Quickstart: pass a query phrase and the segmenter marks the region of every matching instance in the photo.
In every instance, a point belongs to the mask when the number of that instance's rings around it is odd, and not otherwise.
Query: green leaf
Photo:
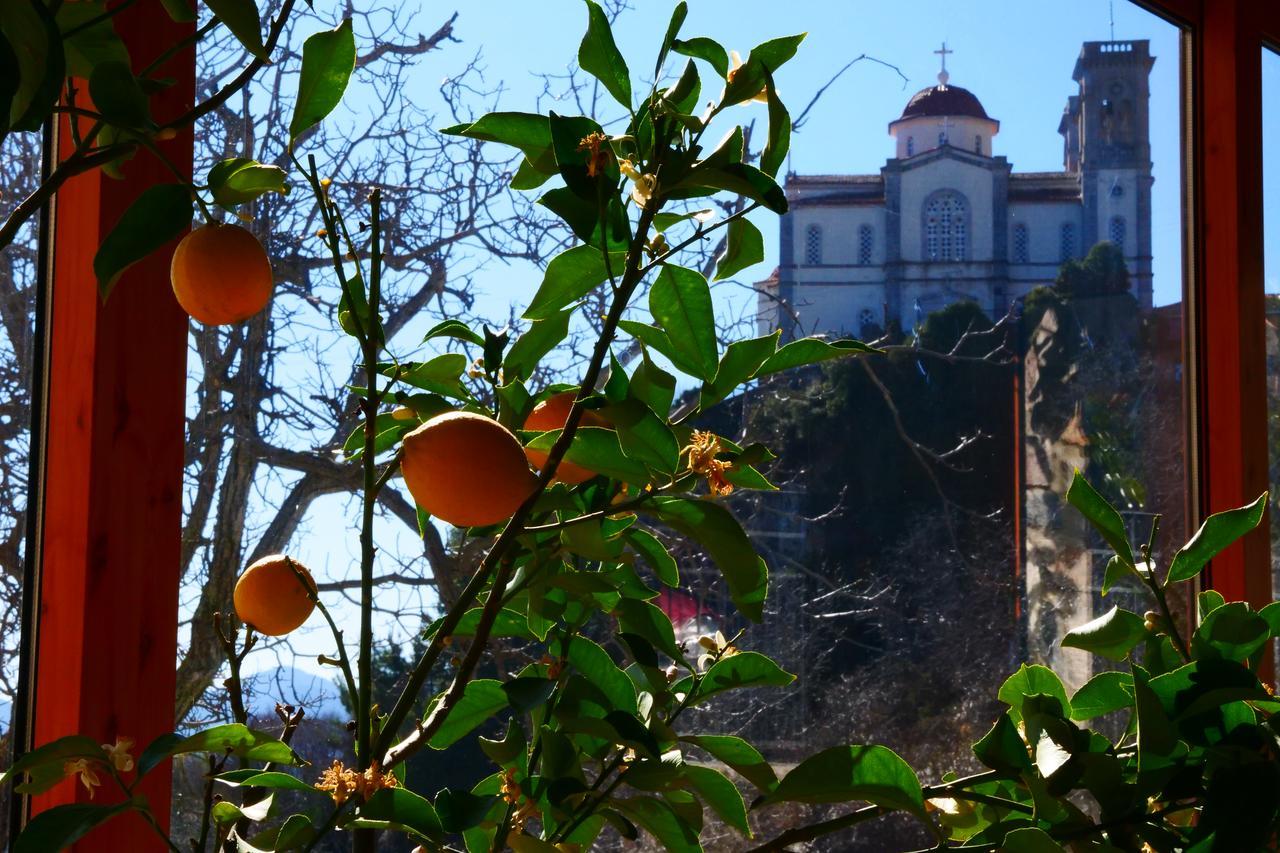
[[[626,253],[610,252],[608,268],[603,254],[598,248],[588,245],[578,245],[554,257],[547,266],[541,285],[523,315],[525,319],[538,320],[554,316],[562,309],[581,299],[606,280],[611,269],[614,276],[621,275]]]
[[[81,2],[60,4],[56,13],[56,22],[64,37],[64,47],[68,74],[88,80],[99,63],[111,61],[122,63],[127,69],[130,65],[130,57],[127,49],[115,30],[111,17],[102,15],[106,10],[105,0],[81,0]],[[7,108],[0,111],[3,116],[9,115]],[[78,30],[69,37],[64,35],[72,30]]]
[[[299,778],[286,773],[275,771],[265,772],[254,767],[226,772],[215,777],[220,782],[234,786],[280,789],[308,792],[314,794],[325,794],[323,792]]]
[[[484,339],[464,323],[455,319],[449,319],[439,323],[426,333],[423,339],[423,343],[439,337],[446,337],[460,340],[480,346],[484,346]]]
[[[644,465],[632,459],[623,452],[617,433],[610,429],[595,427],[579,427],[565,456],[568,461],[609,477],[633,484],[649,483],[650,475]],[[552,430],[536,436],[528,442],[527,448],[549,452],[560,434],[561,430]]]
[[[600,413],[616,428],[621,448],[627,456],[666,474],[675,474],[679,461],[679,445],[675,436],[664,420],[656,415],[640,400],[632,398],[603,408]]]
[[[1265,606],[1259,611],[1259,615],[1268,623],[1271,635],[1274,637],[1280,636],[1280,601],[1275,601]]]
[[[1135,613],[1114,606],[1110,611],[1084,625],[1069,631],[1061,642],[1061,646],[1077,648],[1114,660],[1123,660],[1135,646],[1146,638],[1147,634],[1142,617]]]
[[[739,737],[727,735],[690,735],[679,738],[685,742],[690,743],[704,750],[717,760],[728,766],[763,792],[768,793],[777,786],[777,778],[773,769],[756,748]]]
[[[829,342],[818,338],[811,337],[793,341],[781,347],[761,365],[752,378],[757,378],[777,372],[845,356],[877,352],[874,349],[859,341],[851,339],[843,339]]]
[[[698,376],[704,369],[691,354],[675,346],[665,331],[655,326],[635,321],[620,320],[619,328],[641,342],[646,347],[654,350],[668,359],[676,369],[691,376]],[[633,384],[637,381],[633,375]]]
[[[668,802],[648,796],[611,800],[612,806],[630,820],[644,829],[669,853],[701,853],[702,848],[698,841],[698,830],[678,814]]]
[[[440,819],[431,803],[420,795],[401,787],[377,790],[358,810],[356,819],[348,825],[352,826],[413,833],[426,839],[438,839],[444,834]]]
[[[13,853],[44,853],[65,849],[106,821],[133,808],[133,801],[111,805],[100,805],[79,803],[55,806],[41,811],[33,817],[14,841],[12,849]]]
[[[730,163],[725,165],[712,168],[696,167],[684,178],[668,189],[666,196],[670,198],[695,197],[706,195],[716,189],[735,193],[760,203],[766,208],[778,214],[786,213],[788,204],[785,194],[773,178],[756,168],[744,163]]]
[[[747,218],[738,218],[730,222],[727,227],[726,251],[718,257],[714,280],[720,281],[731,277],[740,271],[763,261],[764,257],[763,237],[758,229]]]
[[[444,353],[425,362],[411,362],[399,364],[378,364],[380,372],[406,384],[438,394],[454,397],[464,397],[465,394],[460,384],[460,377],[468,365],[467,357],[461,353]]]
[[[552,148],[552,137],[547,117],[539,114],[512,112],[495,112],[484,116],[472,123],[455,125],[441,130],[443,134],[463,136],[479,140],[496,142],[518,148],[525,156],[529,168],[541,175],[548,176],[555,174],[557,169]]]
[[[482,796],[460,789],[444,788],[436,796],[435,807],[444,830],[450,833],[458,833],[478,825],[497,802],[497,798],[493,796]]]
[[[305,41],[297,97],[289,130],[291,146],[305,133],[322,121],[340,103],[355,65],[356,53],[351,19],[347,18],[333,30],[314,34]]]
[[[1267,505],[1268,494],[1264,493],[1247,506],[1210,515],[1197,532],[1174,556],[1165,583],[1185,581],[1197,576],[1203,567],[1219,553],[1258,525]]]
[[[378,415],[374,423],[375,429],[374,450],[375,456],[391,448],[408,432],[419,425],[415,420],[403,420],[388,412]],[[343,445],[344,458],[349,461],[361,458],[366,446],[366,437],[365,424],[361,421],[350,433]]]
[[[683,661],[683,653],[676,643],[674,631],[670,620],[663,611],[648,602],[635,599],[624,598],[619,601],[614,610],[620,626],[620,633],[635,634],[647,641],[660,651],[677,661]]]
[[[149,108],[149,101],[127,63],[117,60],[103,62],[95,66],[89,81],[89,93],[96,109],[112,123],[120,126],[132,128],[144,128],[153,126]]]
[[[598,220],[604,199],[617,195],[614,191],[620,176],[618,162],[611,155],[605,159],[603,171],[594,170],[592,151],[581,143],[594,134],[604,135],[601,126],[592,118],[585,116],[563,116],[552,111],[549,115],[549,123],[558,171],[569,189],[592,208],[592,217]],[[591,245],[598,247],[599,241],[589,241]]]
[[[634,715],[637,711],[637,703],[634,683],[617,665],[607,651],[593,641],[581,636],[574,636],[571,640],[566,658],[569,664],[605,695],[614,709]]]
[[[768,574],[764,561],[760,558],[739,523],[727,509],[711,501],[659,496],[644,506],[644,511],[651,512],[669,526],[699,542],[724,576],[734,604],[745,617],[756,622],[763,621],[763,605],[767,594]]]
[[[555,689],[556,684],[553,680],[537,676],[520,676],[502,684],[502,689],[506,693],[510,706],[518,712],[525,713],[543,705]]]
[[[538,365],[545,356],[565,339],[573,312],[571,307],[545,318],[533,321],[512,347],[504,361],[504,376],[507,381],[523,380],[531,377]]]
[[[277,166],[265,165],[248,158],[233,158],[218,162],[210,171],[206,182],[216,203],[225,207],[231,207],[257,198],[269,192],[287,195],[289,191],[285,172]]]
[[[264,62],[268,62],[270,58],[263,42],[260,17],[254,0],[205,0],[206,5],[240,42],[250,54]]]
[[[272,735],[254,730],[240,724],[226,724],[207,729],[180,740],[169,749],[168,756],[192,753],[206,753],[221,755],[229,753],[248,760],[288,764],[300,763],[299,758],[288,745]]]
[[[691,364],[697,368],[696,378],[710,381],[715,376],[718,358],[713,306],[709,287],[705,278],[698,271],[672,265],[665,265],[651,289],[649,296],[649,308],[657,324],[664,329],[673,347],[687,354]]]
[[[763,172],[774,178],[785,161],[790,144],[792,125],[789,114],[777,94],[771,71],[766,71],[765,75],[769,122],[769,131],[766,143],[760,157],[760,167]]]
[[[578,63],[582,69],[597,78],[620,104],[629,110],[631,106],[631,85],[628,67],[615,42],[608,19],[603,10],[594,0],[585,0],[588,11],[588,28],[579,48]]]
[[[719,44],[710,38],[702,37],[697,37],[687,40],[673,40],[672,49],[683,55],[708,62],[722,78],[726,78],[729,71],[729,57],[727,51]]]
[[[723,105],[731,105],[753,98],[765,88],[768,75],[774,73],[794,55],[807,34],[799,34],[773,39],[756,46],[749,55],[747,60],[737,71],[727,86],[722,101]]]
[[[615,195],[609,195],[604,224],[600,222],[600,210],[598,201],[585,198],[572,188],[567,186],[549,190],[537,202],[562,218],[570,227],[576,236],[586,244],[597,247],[607,242],[610,252],[625,251],[631,236],[630,223],[620,199]]]
[[[20,774],[46,767],[53,767],[57,773],[50,776],[42,776],[39,781],[33,778],[36,787],[26,792],[38,793],[51,787],[63,778],[62,766],[65,761],[81,758],[101,759],[104,755],[101,745],[93,739],[82,735],[68,735],[36,748],[21,755],[0,777],[0,785],[11,782],[19,778]]]
[[[1010,706],[1010,713],[1016,723],[1022,719],[1022,706],[1025,699],[1039,695],[1049,696],[1058,700],[1064,716],[1070,711],[1071,705],[1064,686],[1056,674],[1044,665],[1023,665],[1004,682],[998,692],[998,699]]]
[[[644,403],[653,411],[664,418],[669,414],[674,397],[676,381],[675,377],[653,363],[647,352],[642,352],[641,363],[632,374],[629,385],[628,394]]]
[[[144,748],[137,761],[137,773],[139,777],[145,775],[172,755],[172,751],[184,738],[176,733],[166,733],[157,737]]]
[[[1080,471],[1076,470],[1066,496],[1068,501],[1079,510],[1112,548],[1118,557],[1128,566],[1134,566],[1135,563],[1124,523],[1118,512],[1089,484]]]
[[[1005,837],[1000,849],[1004,853],[1064,853],[1064,848],[1060,845],[1047,833],[1037,827],[1022,827],[1009,832]]]
[[[499,681],[491,679],[475,679],[467,683],[463,696],[451,710],[444,722],[430,739],[429,744],[433,749],[442,750],[451,746],[494,715],[509,705],[507,695]],[[423,718],[429,718],[443,694],[433,699]]]
[[[1215,590],[1209,589],[1199,593],[1197,597],[1197,608],[1198,618],[1201,622],[1212,612],[1226,603],[1223,595]]]
[[[304,848],[316,838],[316,830],[308,816],[301,814],[293,814],[287,818],[281,826],[274,839],[275,849],[278,851]]]
[[[1129,577],[1139,578],[1136,568],[1126,563],[1117,556],[1112,556],[1107,562],[1104,572],[1104,577],[1101,590],[1101,595],[1106,596],[1114,586]]]
[[[1270,627],[1266,619],[1242,602],[1234,602],[1215,609],[1205,617],[1193,634],[1191,645],[1193,656],[1198,660],[1222,658],[1244,663],[1266,644],[1270,637]]]
[[[130,266],[168,243],[190,227],[193,204],[189,188],[180,184],[159,184],[146,188],[124,213],[103,241],[94,258],[93,264],[100,296],[105,301],[123,272]]]
[[[650,532],[640,529],[630,529],[623,536],[635,551],[649,564],[660,582],[671,588],[679,586],[679,573],[677,563],[659,539]]]
[[[1000,716],[990,730],[972,746],[975,757],[986,766],[1006,774],[1019,775],[1031,765],[1026,745],[1008,712]]]
[[[727,347],[712,381],[703,385],[701,393],[699,407],[704,410],[726,398],[741,385],[755,375],[761,366],[775,353],[781,332],[777,331],[767,336],[734,342]]]
[[[1104,671],[1094,676],[1071,697],[1071,720],[1084,721],[1109,713],[1133,707],[1134,703],[1133,679],[1131,674],[1117,671]]]
[[[695,703],[700,703],[723,691],[749,687],[786,687],[795,680],[795,676],[781,669],[773,660],[758,652],[746,651],[724,657],[712,665],[704,675],[699,685]]]
[[[679,31],[687,17],[688,7],[685,0],[681,0],[675,6],[662,42],[655,68],[655,77],[660,76],[662,67],[669,52],[678,35]]]
[[[196,14],[194,9],[190,0],[161,0],[161,4],[172,21],[180,23],[191,22],[196,20]]]
[[[55,20],[45,3],[40,0],[7,0],[0,4],[0,30],[11,49],[17,74],[5,81],[12,93],[9,109],[0,125],[16,131],[38,131],[59,96],[66,69],[62,38]]]
[[[879,745],[863,746],[850,745],[829,748],[803,761],[783,778],[775,791],[764,798],[766,802],[834,803],[838,802],[863,801],[891,810],[902,810],[923,816],[924,806],[920,783],[911,768],[892,750]]]
[[[711,807],[714,812],[727,824],[737,829],[749,837],[753,836],[748,824],[745,805],[741,794],[735,785],[721,773],[713,768],[689,764],[683,768],[683,775],[702,801]]]

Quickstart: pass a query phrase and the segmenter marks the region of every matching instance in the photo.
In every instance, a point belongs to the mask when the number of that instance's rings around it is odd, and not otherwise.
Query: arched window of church
[[[1014,225],[1012,239],[1012,259],[1014,263],[1024,264],[1029,262],[1029,229],[1025,223],[1018,223]]]
[[[906,142],[906,153],[908,157],[913,156],[915,152],[914,137],[909,135]]]
[[[858,334],[863,337],[872,337],[871,333],[877,330],[874,312],[869,308],[863,308],[859,314],[859,323]]]
[[[1123,253],[1125,250],[1126,230],[1126,222],[1123,217],[1117,216],[1111,219],[1109,225],[1109,239],[1112,244]]]
[[[954,191],[945,190],[934,194],[927,200],[924,212],[925,248],[926,259],[932,261],[963,261],[967,255],[967,203],[963,196]]]
[[[871,225],[863,224],[858,228],[858,263],[861,265],[869,265],[872,263],[874,243],[874,233]]]
[[[1065,262],[1076,257],[1077,253],[1076,244],[1076,231],[1074,223],[1067,222],[1062,224],[1060,232],[1060,260]]]
[[[974,147],[975,153],[982,155],[983,149],[982,139],[981,135],[975,135],[975,149]]]
[[[940,131],[938,137],[938,145],[943,146],[948,144],[948,140],[947,135],[945,131]]]
[[[823,240],[822,229],[817,225],[811,225],[806,229],[805,246],[805,264],[816,265],[823,263]]]

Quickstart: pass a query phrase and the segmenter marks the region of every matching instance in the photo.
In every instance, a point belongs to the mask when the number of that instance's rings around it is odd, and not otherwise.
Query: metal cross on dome
[[[940,49],[933,52],[937,55],[941,56],[941,70],[937,78],[940,85],[945,87],[949,80],[949,75],[946,69],[946,56],[955,52],[948,49],[944,39]]]

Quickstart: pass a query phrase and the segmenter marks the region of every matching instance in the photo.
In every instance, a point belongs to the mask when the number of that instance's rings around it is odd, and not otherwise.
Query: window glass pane
[[[33,381],[33,372],[38,356],[35,350],[35,314],[38,279],[37,252],[38,246],[37,217],[24,225],[13,242],[0,251],[0,766],[7,765],[11,753],[14,716],[19,698],[19,659],[28,501]],[[9,133],[0,144],[0,222],[9,216],[18,203],[37,187],[41,175],[42,139],[38,132]],[[0,792],[0,846],[7,847],[12,785]]]
[[[886,354],[784,376],[729,399],[701,423],[724,436],[764,441],[783,457],[769,472],[777,493],[736,492],[728,500],[768,558],[773,583],[764,627],[749,627],[734,613],[715,569],[690,548],[680,553],[680,586],[657,599],[686,640],[716,629],[772,656],[800,677],[794,690],[736,692],[688,713],[689,728],[746,736],[782,766],[833,743],[874,742],[892,746],[927,778],[975,769],[969,747],[995,720],[997,687],[1022,660],[1052,664],[1073,690],[1109,663],[1058,647],[1064,633],[1116,604],[1145,609],[1125,588],[1099,598],[1107,552],[1062,497],[1077,466],[1122,510],[1135,540],[1145,542],[1154,515],[1163,513],[1158,556],[1184,537],[1179,31],[1127,2],[1116,2],[1116,39],[1107,39],[1105,3],[1093,2],[1088,15],[1004,0],[979,17],[961,3],[921,0],[914,15],[950,35],[941,76],[936,42],[891,7],[868,5],[853,17],[838,3],[802,0],[789,7],[786,29],[810,31],[800,60],[778,78],[795,114],[863,49],[889,64],[857,63],[823,92],[796,131],[784,177],[792,210],[783,220],[752,214],[765,236],[766,262],[714,287],[723,342],[766,333],[852,335],[879,341]],[[231,330],[192,326],[179,712],[189,724],[230,718],[213,611],[229,611],[233,581],[251,559],[284,550],[311,568],[337,620],[355,630],[356,468],[340,457],[356,419],[344,392],[356,354],[337,332],[338,288],[324,260],[311,200],[300,184],[288,197],[268,196],[245,210],[274,259],[278,294],[269,312]],[[582,32],[533,3],[471,2],[433,51],[360,49],[375,65],[361,66],[345,104],[308,143],[341,204],[356,206],[379,184],[392,210],[389,329],[410,351],[439,320],[481,318],[494,330],[515,322],[541,279],[540,266],[570,239],[561,226],[506,185],[517,162],[433,131],[492,109],[525,110],[553,98],[556,110],[619,117],[564,71]],[[412,660],[420,630],[454,595],[483,549],[447,527],[427,525],[423,541],[409,495],[397,479],[379,511],[378,664],[388,699]],[[277,701],[307,707],[307,758],[320,768],[346,751],[348,711],[325,656],[334,645],[316,617],[304,629],[255,649],[243,673],[251,716],[274,727]],[[283,162],[282,113],[246,125],[241,106],[208,116],[198,134],[198,173],[227,156]],[[740,48],[779,35],[776,3],[745,0],[692,4],[686,33],[708,33]],[[435,6],[358,19],[355,31],[403,47],[446,21]],[[410,776],[463,787],[492,769],[470,745],[414,759]],[[931,841],[903,822],[868,825],[822,849],[914,849]],[[591,301],[571,342],[531,384],[576,383],[599,314]],[[617,36],[628,57],[649,50],[670,9],[648,2],[622,12]],[[214,87],[243,60],[231,36],[219,31],[198,57],[201,86]],[[201,767],[187,764],[176,776],[175,823],[197,813]],[[267,69],[246,105],[296,87],[296,56]],[[344,4],[322,3],[287,36],[291,44],[339,16]],[[526,652],[513,643],[499,647],[494,672],[517,672]],[[706,849],[737,849],[741,840],[711,829]],[[640,348],[624,338],[616,355],[633,369]]]

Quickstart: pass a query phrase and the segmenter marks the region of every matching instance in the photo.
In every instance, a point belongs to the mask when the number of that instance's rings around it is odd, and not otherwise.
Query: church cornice
[[[903,173],[927,165],[942,159],[949,159],[995,172],[1012,170],[1009,161],[1004,156],[988,157],[946,144],[905,159],[890,158],[881,170],[883,175],[892,172]]]

